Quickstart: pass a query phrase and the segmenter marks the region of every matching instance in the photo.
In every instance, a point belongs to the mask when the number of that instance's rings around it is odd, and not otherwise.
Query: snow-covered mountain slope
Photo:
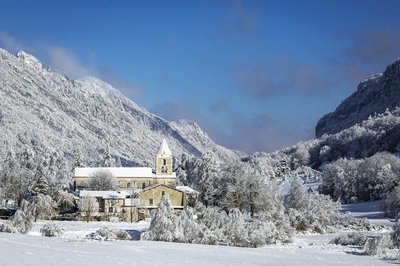
[[[360,83],[356,92],[355,92],[341,103],[334,112],[324,115],[319,121],[316,127],[316,136],[319,137],[326,133],[330,134],[335,133],[352,126],[366,119],[375,113],[383,113],[386,109],[390,110],[397,106],[400,106],[400,59],[399,59],[387,67],[383,73],[375,75],[367,79]]]
[[[112,156],[120,158],[123,165],[153,165],[153,160],[162,139],[166,139],[174,155],[179,156],[184,153],[199,156],[208,151],[223,159],[238,157],[235,153],[216,144],[193,122],[170,122],[147,111],[137,105],[110,85],[103,81],[92,77],[88,77],[78,80],[73,80],[48,68],[33,56],[24,52],[20,52],[15,56],[0,48],[0,141],[0,157],[4,154],[6,145],[11,146],[31,145],[37,153],[57,150],[63,152],[67,158],[72,159],[73,150],[79,149],[88,163],[93,165],[99,162],[108,138]]]

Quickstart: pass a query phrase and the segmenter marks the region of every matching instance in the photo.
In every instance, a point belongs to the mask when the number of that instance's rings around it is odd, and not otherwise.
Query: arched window
[[[167,164],[166,159],[163,159],[163,165],[165,166]]]

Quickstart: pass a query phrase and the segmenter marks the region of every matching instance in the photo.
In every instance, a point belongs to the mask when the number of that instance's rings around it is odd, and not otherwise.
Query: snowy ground
[[[298,235],[293,238],[293,243],[286,245],[275,245],[257,249],[230,247],[142,241],[123,241],[101,242],[83,239],[86,235],[104,227],[112,229],[122,229],[126,230],[135,237],[142,230],[149,226],[149,222],[136,223],[82,222],[55,221],[57,225],[65,230],[63,237],[59,238],[40,237],[39,229],[48,221],[38,221],[34,226],[32,231],[26,235],[0,233],[0,266],[17,265],[136,265],[276,265],[284,266],[291,265],[399,265],[393,261],[387,261],[372,257],[362,255],[361,250],[354,247],[343,247],[330,244],[328,243],[339,234],[313,235]],[[356,217],[367,217],[372,223],[390,225],[393,222],[383,218],[380,202],[343,205],[343,212],[349,212]]]
[[[259,249],[198,245],[173,243],[138,241],[92,242],[81,242],[60,238],[50,238],[30,235],[10,234],[0,233],[0,265],[125,265],[245,265],[353,265],[389,265],[388,262],[371,257],[349,254],[330,245],[325,245],[326,236],[316,236],[297,238],[294,243],[288,246],[271,246]],[[317,244],[303,246],[311,239]]]

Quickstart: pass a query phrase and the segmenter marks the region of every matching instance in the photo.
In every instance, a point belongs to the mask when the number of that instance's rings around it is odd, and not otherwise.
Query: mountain
[[[334,112],[324,115],[319,121],[316,126],[316,136],[319,137],[326,133],[330,134],[339,132],[344,129],[348,128],[362,121],[367,119],[370,115],[382,113],[387,109],[391,110],[400,105],[400,60],[397,60],[386,68],[386,70],[381,74],[374,75],[360,83],[356,92],[355,92],[341,103]]]
[[[0,160],[9,147],[31,146],[37,154],[42,154],[51,151],[63,152],[67,159],[72,160],[74,150],[79,149],[88,165],[95,165],[99,163],[104,150],[109,142],[111,155],[116,159],[121,160],[122,165],[153,165],[154,157],[163,138],[167,140],[174,155],[179,157],[183,153],[196,156],[209,152],[222,159],[237,158],[236,153],[214,143],[201,128],[192,121],[182,121],[170,122],[145,110],[123,95],[120,91],[103,81],[92,77],[87,77],[77,80],[73,80],[47,67],[32,55],[23,52],[13,55],[0,48],[0,136],[1,142]]]

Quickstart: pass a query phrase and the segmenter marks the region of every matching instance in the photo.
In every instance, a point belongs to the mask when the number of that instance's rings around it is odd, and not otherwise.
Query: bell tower
[[[156,157],[156,163],[155,161],[156,171],[156,175],[172,175],[172,154],[165,139],[163,139],[163,140],[160,147]]]

